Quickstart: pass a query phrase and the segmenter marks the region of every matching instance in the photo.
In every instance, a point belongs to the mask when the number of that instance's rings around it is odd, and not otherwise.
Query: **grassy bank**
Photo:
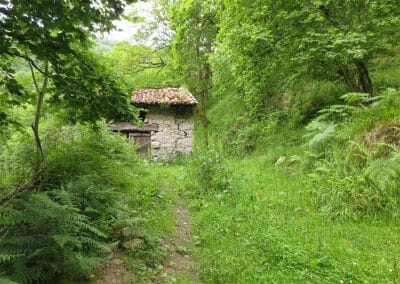
[[[273,154],[259,157],[252,157],[239,161],[228,161],[228,168],[236,174],[230,191],[202,195],[201,202],[192,192],[188,194],[195,222],[195,233],[199,238],[197,253],[200,260],[200,273],[205,283],[264,283],[268,282],[279,283],[353,283],[362,282],[366,283],[389,282],[398,278],[397,263],[397,256],[399,252],[398,241],[400,234],[397,221],[389,220],[336,221],[328,219],[320,214],[313,204],[312,190],[305,180],[303,174],[296,172],[288,173],[287,168],[274,166]]]
[[[194,234],[198,239],[196,251],[201,279],[206,283],[394,283],[399,280],[398,262],[400,233],[398,218],[399,198],[398,190],[399,184],[399,93],[394,89],[386,89],[373,99],[363,94],[354,94],[337,99],[338,103],[321,106],[322,112],[317,113],[305,124],[299,123],[296,104],[287,116],[269,115],[262,121],[245,124],[245,115],[238,105],[232,108],[227,100],[215,101],[209,116],[222,124],[211,125],[211,140],[214,146],[198,151],[190,162],[185,165],[186,170],[184,182],[179,188],[190,205],[194,221]],[[288,111],[281,107],[275,114],[283,114]],[[280,157],[284,157],[281,163],[277,162]]]

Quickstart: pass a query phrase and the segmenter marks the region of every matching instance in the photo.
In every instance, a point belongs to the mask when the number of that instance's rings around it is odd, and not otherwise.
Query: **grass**
[[[224,168],[225,174],[216,172],[214,177],[221,178],[229,172],[231,182],[229,188],[210,190],[204,185],[204,181],[197,181],[192,169],[196,163],[187,164],[188,170],[185,184],[180,187],[192,210],[194,221],[194,233],[199,239],[196,253],[199,260],[200,276],[205,283],[395,283],[399,280],[398,262],[400,229],[399,221],[384,214],[368,215],[353,215],[359,218],[334,218],[319,207],[317,193],[324,186],[326,193],[338,194],[343,189],[323,178],[312,179],[309,175],[313,170],[320,159],[327,159],[329,175],[335,176],[337,160],[329,161],[333,155],[333,150],[342,149],[337,155],[336,159],[346,155],[345,145],[363,133],[383,123],[395,120],[399,115],[396,95],[389,95],[383,101],[380,107],[360,109],[348,122],[343,122],[337,133],[338,137],[322,149],[324,154],[318,158],[308,158],[302,137],[304,132],[301,128],[293,129],[286,127],[284,131],[271,131],[265,140],[266,145],[258,145],[252,155],[245,155],[241,158],[233,157],[225,159],[217,168]],[[286,162],[278,167],[274,164],[280,156],[286,156]],[[341,210],[352,210],[350,205],[342,204]]]
[[[130,237],[144,239],[145,245],[132,252],[128,251],[123,251],[123,257],[129,269],[133,273],[131,281],[135,283],[146,283],[147,280],[156,277],[163,269],[164,262],[167,256],[166,250],[162,247],[161,242],[164,238],[172,236],[174,232],[173,227],[174,222],[171,209],[176,199],[175,193],[165,188],[169,185],[164,178],[165,174],[162,167],[154,164],[148,164],[144,163],[140,177],[135,179],[138,185],[131,189],[128,206],[131,210],[132,214],[132,220],[137,223],[137,231],[133,232]]]
[[[398,242],[400,231],[398,222],[381,220],[377,221],[366,220],[357,222],[353,221],[337,221],[327,220],[313,207],[309,187],[304,181],[304,176],[298,172],[288,173],[287,169],[274,166],[272,160],[277,155],[273,151],[265,156],[249,157],[239,161],[235,160],[227,162],[235,176],[233,188],[231,192],[202,195],[200,200],[191,193],[186,196],[192,196],[188,201],[194,216],[194,234],[198,236],[200,241],[196,251],[200,264],[200,276],[207,283],[354,283],[358,282],[369,283],[380,283],[389,282],[398,277],[396,256],[400,253]]]
[[[143,172],[138,180],[140,184],[132,190],[130,198],[132,202],[127,205],[133,210],[134,216],[141,216],[138,225],[139,230],[134,237],[142,238],[146,240],[146,245],[133,252],[124,252],[124,259],[128,266],[129,270],[133,272],[132,283],[148,283],[148,281],[158,282],[163,272],[165,263],[168,258],[168,248],[162,246],[163,240],[174,238],[175,232],[173,211],[179,198],[178,185],[182,183],[184,176],[185,169],[181,166],[177,164],[144,164]],[[183,275],[179,278],[170,279],[170,283],[189,283],[190,277]]]
[[[191,211],[193,226],[192,238],[196,240],[196,248],[192,253],[199,264],[199,276],[204,283],[396,283],[400,281],[399,260],[400,222],[390,214],[380,214],[391,207],[374,208],[381,205],[397,204],[396,188],[386,188],[367,191],[374,186],[370,180],[365,179],[366,166],[386,158],[375,154],[360,158],[361,162],[348,163],[347,158],[355,156],[350,146],[362,142],[368,133],[385,133],[386,126],[397,126],[400,118],[398,93],[386,87],[399,88],[399,67],[387,61],[385,68],[374,71],[373,76],[376,86],[385,96],[380,106],[358,109],[349,120],[338,121],[335,133],[320,150],[309,157],[306,152],[303,127],[307,120],[318,115],[314,110],[336,102],[344,87],[325,83],[312,82],[299,89],[299,96],[292,106],[294,113],[288,112],[286,125],[281,120],[285,113],[267,114],[265,121],[249,121],[240,99],[232,95],[211,98],[209,141],[223,156],[216,156],[210,148],[196,153],[192,159],[182,161],[177,164],[150,165],[151,177],[157,180],[155,188],[167,188],[154,194],[166,195],[158,199],[150,211],[143,207],[148,213],[147,230],[156,240],[165,235],[172,236],[172,217],[169,213],[175,201],[180,197],[185,200]],[[330,210],[339,212],[343,218],[338,218],[323,209],[324,205],[331,206]],[[190,277],[181,276],[173,283],[190,283]],[[281,166],[274,165],[280,156],[285,156],[286,160]],[[362,182],[347,183],[346,178],[361,178]],[[198,127],[196,140],[200,141],[204,130]],[[325,166],[325,175],[316,170],[322,162]],[[362,207],[364,202],[372,201],[366,208],[371,210],[365,214]],[[147,275],[155,275],[162,270],[155,265],[154,271]],[[319,101],[331,95],[332,101]],[[360,212],[350,212],[358,205]],[[378,202],[372,203],[376,192]]]
[[[347,155],[349,143],[377,127],[389,122],[398,121],[399,113],[397,94],[386,94],[379,107],[361,108],[349,120],[342,122],[333,138],[315,157],[307,157],[306,141],[302,139],[305,130],[300,127],[265,127],[260,123],[262,135],[257,140],[251,154],[243,154],[244,148],[234,146],[242,154],[223,159],[222,164],[208,165],[213,160],[209,149],[196,153],[194,160],[184,163],[181,170],[170,172],[176,178],[170,179],[187,201],[193,216],[194,235],[198,238],[195,254],[199,262],[200,278],[207,283],[397,283],[399,279],[398,261],[400,229],[398,220],[385,214],[360,215],[356,212],[339,212],[345,216],[354,216],[354,218],[335,218],[320,207],[318,193],[323,186],[325,194],[339,194],[346,186],[342,187],[346,173],[337,177],[341,184],[323,179],[337,176],[340,167],[347,167],[341,159]],[[213,142],[223,141],[215,147],[225,153],[223,135],[231,133],[235,126],[231,119],[236,116],[229,111],[229,104],[221,101],[210,112],[210,120],[222,122],[210,128]],[[316,163],[321,160],[327,163],[328,175],[311,178],[310,173],[315,173]],[[244,126],[233,135],[228,138],[246,144],[247,140],[240,141]],[[333,210],[354,210],[336,198],[332,204],[342,206]],[[277,167],[275,163],[279,156],[286,156],[286,163]],[[230,184],[218,183],[218,179],[225,180],[228,173]],[[394,202],[395,196],[390,196],[388,200]],[[198,173],[205,168],[207,173]],[[352,194],[357,198],[357,189]],[[219,187],[214,184],[223,184],[223,188]],[[350,187],[359,186],[353,182]]]

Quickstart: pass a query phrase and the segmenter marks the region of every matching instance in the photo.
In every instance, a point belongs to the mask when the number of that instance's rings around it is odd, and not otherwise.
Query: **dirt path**
[[[186,284],[195,283],[193,284],[202,283],[197,276],[197,265],[191,254],[195,245],[195,241],[191,234],[191,225],[189,213],[184,200],[178,198],[172,210],[175,226],[175,233],[169,238],[163,240],[161,244],[167,251],[168,256],[163,266],[163,270],[155,276],[152,276],[144,283],[151,284],[185,283]],[[109,260],[99,272],[98,275],[92,275],[94,281],[90,281],[91,284],[125,284],[132,283],[132,276],[135,272],[129,270],[117,251],[114,251]]]
[[[110,261],[108,261],[102,269],[99,275],[93,275],[93,277],[98,279],[91,281],[91,284],[123,284],[128,283],[131,275],[124,262],[119,256],[117,251],[113,251],[111,257]]]
[[[170,239],[164,240],[163,244],[169,252],[169,257],[166,262],[164,270],[160,275],[153,283],[172,283],[180,281],[182,283],[201,283],[197,276],[196,264],[190,254],[194,246],[194,241],[190,234],[191,228],[189,213],[185,203],[180,199],[174,209],[175,229],[175,235]]]

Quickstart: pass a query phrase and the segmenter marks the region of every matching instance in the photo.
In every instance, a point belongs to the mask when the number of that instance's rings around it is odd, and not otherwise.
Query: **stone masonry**
[[[194,135],[194,120],[193,122],[194,109],[197,103],[195,97],[187,90],[183,88],[172,88],[152,89],[143,89],[134,91],[131,100],[132,105],[140,109],[140,113],[139,117],[144,123],[140,125],[129,122],[121,122],[108,125],[108,128],[112,131],[124,134],[130,140],[134,140],[137,150],[141,156],[148,157],[151,155],[152,160],[157,161],[171,160],[181,155],[191,154]]]
[[[191,153],[192,149],[194,130],[193,116],[189,115],[183,115],[172,110],[159,112],[149,110],[146,116],[145,124],[151,124],[158,125],[158,130],[151,133],[151,151],[153,160],[158,161],[167,160],[182,155],[186,155]]]

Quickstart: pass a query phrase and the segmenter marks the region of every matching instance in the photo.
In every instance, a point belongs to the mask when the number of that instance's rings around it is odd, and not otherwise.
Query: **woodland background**
[[[89,281],[112,253],[120,252],[136,283],[161,274],[167,254],[160,240],[174,234],[171,209],[179,198],[189,206],[195,245],[192,252],[198,264],[198,278],[205,283],[356,283],[398,282],[400,183],[400,5],[398,1],[280,0],[202,0],[154,1],[151,16],[143,17],[134,10],[124,15],[125,4],[118,0],[86,1],[0,1],[0,279],[12,283],[43,283]],[[192,156],[170,163],[156,165],[137,157],[133,145],[105,130],[105,123],[112,121],[136,121],[137,111],[128,104],[132,89],[184,85],[200,101],[196,113],[196,150]],[[132,41],[112,43],[99,39],[99,35],[112,29],[113,21],[123,16],[141,27]],[[134,238],[144,241],[135,251],[123,251],[120,244]],[[183,276],[170,281],[190,283],[190,279]]]

